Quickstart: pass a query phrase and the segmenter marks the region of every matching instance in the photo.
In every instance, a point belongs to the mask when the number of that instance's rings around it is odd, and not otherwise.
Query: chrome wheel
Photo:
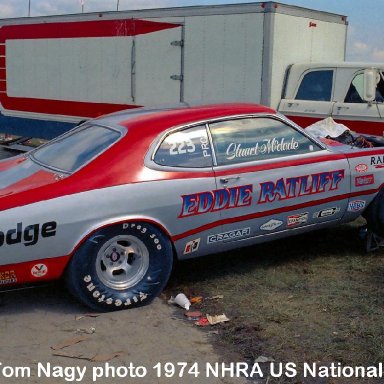
[[[149,264],[149,252],[147,247],[141,240],[134,236],[126,235],[122,235],[111,238],[100,248],[96,258],[96,272],[98,277],[105,286],[117,290],[123,290],[131,287],[140,282],[148,270]]]

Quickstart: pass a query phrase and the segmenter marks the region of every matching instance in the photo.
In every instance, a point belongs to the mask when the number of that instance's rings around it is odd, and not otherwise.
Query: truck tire
[[[172,269],[173,257],[172,247],[167,237],[158,229],[150,224],[138,222],[127,222],[122,224],[100,229],[88,238],[75,253],[66,271],[66,282],[71,293],[87,306],[97,311],[114,311],[148,304],[162,291],[168,280]]]

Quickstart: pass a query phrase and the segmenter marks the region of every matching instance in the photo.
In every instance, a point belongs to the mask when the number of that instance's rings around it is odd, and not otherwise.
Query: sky
[[[384,0],[282,0],[278,2],[344,15],[348,16],[349,21],[346,59],[349,61],[384,62],[384,39],[382,38],[384,26],[383,18],[384,12]],[[198,5],[237,3],[248,2],[233,0],[0,0],[0,18],[27,17],[30,9],[30,16],[50,15],[72,13],[103,11],[116,10],[119,4],[119,10]]]

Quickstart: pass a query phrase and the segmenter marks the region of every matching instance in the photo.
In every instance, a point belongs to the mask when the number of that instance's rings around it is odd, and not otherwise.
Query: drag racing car
[[[362,148],[328,139],[319,141],[272,109],[252,104],[220,104],[216,105],[144,109],[119,112],[86,122],[65,134],[30,152],[0,162],[0,287],[6,288],[64,278],[71,292],[81,301],[95,310],[116,310],[147,304],[162,291],[170,275],[174,260],[202,256],[352,221],[364,213],[368,223],[368,230],[378,238],[383,234],[384,216],[382,186],[384,179],[384,151],[380,137],[372,141],[371,148]]]

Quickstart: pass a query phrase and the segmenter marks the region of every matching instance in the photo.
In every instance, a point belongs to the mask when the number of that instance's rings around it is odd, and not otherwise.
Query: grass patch
[[[200,305],[203,313],[218,314],[225,313],[232,321],[218,326],[220,349],[239,353],[243,358],[252,360],[261,355],[273,357],[276,361],[309,362],[340,362],[346,365],[359,365],[368,366],[384,361],[384,300],[383,295],[384,273],[384,251],[366,254],[358,238],[356,225],[352,224],[293,237],[286,239],[198,259],[177,263],[166,291],[167,296],[181,291],[191,296],[200,295],[207,297],[222,294],[225,299],[218,301],[205,301]]]

